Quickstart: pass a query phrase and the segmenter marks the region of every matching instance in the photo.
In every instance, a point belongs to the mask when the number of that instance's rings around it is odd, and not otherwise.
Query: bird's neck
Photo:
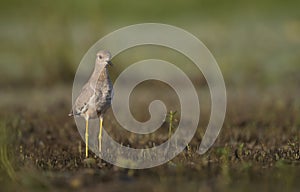
[[[102,81],[102,82],[107,80],[108,78],[109,80],[109,75],[107,67],[103,65],[98,65],[96,64],[93,72],[90,79],[92,83],[93,82],[95,82],[96,83],[100,81]]]
[[[94,70],[92,74],[91,78],[95,79],[98,78],[101,73],[106,70],[106,67],[104,65],[100,65],[97,63],[94,68]]]

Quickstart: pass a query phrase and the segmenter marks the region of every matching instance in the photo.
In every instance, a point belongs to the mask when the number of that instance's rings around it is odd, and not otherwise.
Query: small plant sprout
[[[174,120],[174,117],[177,112],[178,111],[174,111],[173,113],[172,109],[168,114],[167,116],[168,120],[167,121],[169,124],[169,128],[168,137],[170,138],[172,134],[172,130],[174,123],[173,124]]]

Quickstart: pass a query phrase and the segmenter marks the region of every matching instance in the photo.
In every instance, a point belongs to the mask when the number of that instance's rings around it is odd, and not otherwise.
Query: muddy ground
[[[199,125],[197,132],[187,148],[183,152],[166,164],[154,168],[142,170],[133,170],[116,167],[102,160],[91,152],[90,157],[96,160],[88,165],[84,157],[84,144],[73,119],[67,116],[71,105],[71,90],[68,85],[54,87],[33,89],[7,90],[1,93],[1,113],[1,191],[39,191],[44,190],[55,191],[59,190],[66,191],[73,190],[86,191],[211,191],[219,190],[226,191],[252,191],[256,189],[279,191],[285,190],[296,191],[300,186],[298,179],[300,175],[300,150],[299,152],[300,120],[299,93],[290,87],[288,95],[278,87],[262,89],[255,88],[243,89],[228,89],[228,108],[224,126],[215,144],[206,154],[200,155],[196,153],[202,137],[209,112],[204,110],[203,115],[204,120]],[[105,128],[117,141],[133,147],[147,144],[146,138],[137,140],[131,135],[114,126],[111,109],[105,116]],[[152,143],[159,143],[162,138],[167,138],[167,121],[159,132],[152,134]]]

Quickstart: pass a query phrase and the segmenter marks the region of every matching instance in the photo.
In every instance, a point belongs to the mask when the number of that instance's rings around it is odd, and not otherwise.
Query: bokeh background
[[[218,62],[226,80],[227,86],[236,85],[246,86],[250,84],[261,86],[296,83],[300,81],[298,73],[300,66],[299,62],[300,46],[299,2],[290,0],[283,2],[278,0],[272,1],[199,1],[195,0],[185,1],[178,0],[172,1],[139,1],[135,0],[125,1],[65,1],[37,1],[31,0],[22,2],[14,0],[10,1],[1,1],[0,14],[1,31],[0,60],[1,64],[0,77],[1,87],[10,87],[52,85],[59,83],[71,83],[78,65],[85,52],[99,39],[110,32],[125,26],[145,22],[154,22],[170,24],[180,27],[190,32],[203,41],[213,54]]]
[[[22,1],[12,0],[8,1],[0,0],[0,190],[23,191],[56,190],[62,188],[66,190],[82,189],[113,191],[127,190],[142,191],[212,191],[216,190],[229,191],[251,191],[259,189],[277,191],[297,191],[299,187],[300,93],[300,1],[294,0],[257,0],[247,1],[229,0],[225,1],[211,0],[154,0],[150,1],[132,0],[121,1],[113,0],[61,0],[44,1],[32,0]],[[204,156],[200,156],[195,153],[203,135],[210,113],[210,99],[206,84],[200,72],[185,57],[174,51],[159,47],[151,46],[131,48],[113,59],[115,66],[109,70],[113,80],[129,65],[139,60],[153,58],[166,60],[179,66],[190,78],[199,89],[202,119],[195,137],[184,152],[169,163],[151,170],[125,170],[106,163],[95,157],[95,161],[90,167],[84,163],[83,152],[84,144],[76,129],[73,119],[67,117],[71,104],[72,86],[77,67],[87,50],[103,36],[122,27],[145,22],[152,22],[170,24],[184,29],[193,34],[204,43],[215,57],[223,74],[227,88],[228,100],[227,115],[220,135],[213,148]],[[149,118],[147,106],[158,95],[169,106],[168,110],[179,110],[172,123],[178,124],[180,111],[176,95],[167,85],[145,82],[131,99],[133,113],[137,119],[143,121]],[[164,131],[140,137],[125,131],[113,123],[111,110],[106,117],[105,129],[118,141],[128,145],[149,147],[168,139],[168,120],[163,124]]]

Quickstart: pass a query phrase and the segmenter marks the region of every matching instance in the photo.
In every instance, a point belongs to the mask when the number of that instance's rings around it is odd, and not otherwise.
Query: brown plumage
[[[113,93],[113,88],[111,80],[110,80],[107,66],[112,65],[110,60],[112,55],[107,51],[103,50],[97,53],[97,56],[94,70],[91,76],[88,81],[83,87],[79,95],[76,99],[69,116],[80,116],[85,118],[86,124],[85,141],[86,139],[86,157],[88,157],[88,120],[91,119],[98,118],[98,116],[100,120],[99,143],[99,152],[101,152],[102,125],[103,121],[103,116],[106,111],[110,106]]]

